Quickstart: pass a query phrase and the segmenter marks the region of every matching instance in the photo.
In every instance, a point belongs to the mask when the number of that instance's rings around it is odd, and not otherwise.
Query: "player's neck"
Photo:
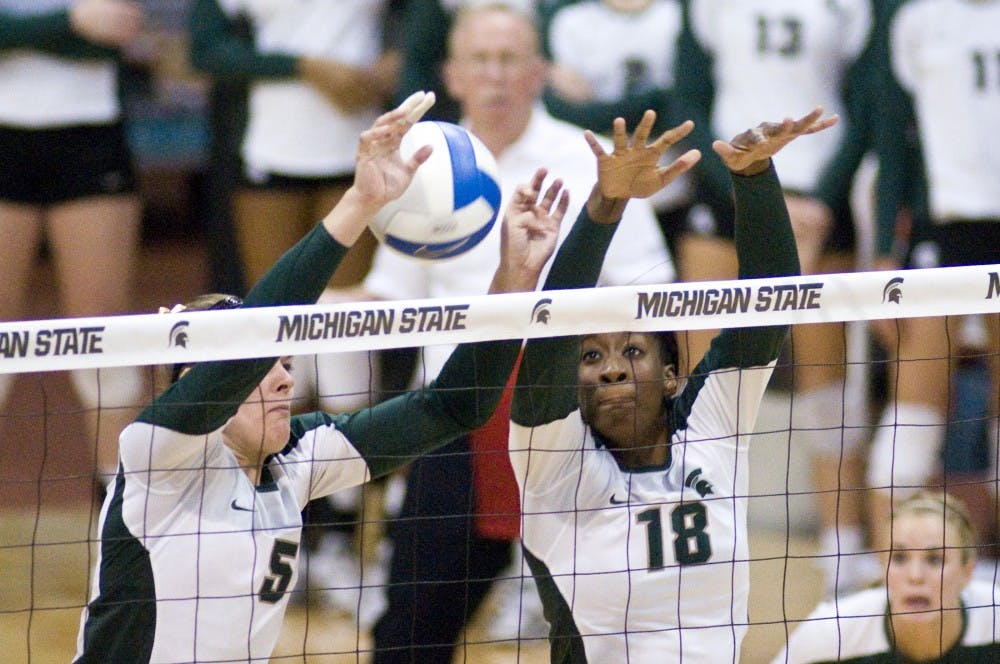
[[[931,623],[915,624],[911,621],[897,619],[893,620],[892,628],[895,644],[895,650],[909,661],[935,661],[954,647],[961,637],[963,629],[963,610],[951,610],[938,613],[939,619]]]

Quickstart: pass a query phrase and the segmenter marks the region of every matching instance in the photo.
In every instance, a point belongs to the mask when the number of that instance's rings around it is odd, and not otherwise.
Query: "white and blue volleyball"
[[[372,232],[385,245],[408,256],[426,260],[438,260],[456,256],[474,247],[489,233],[497,218],[501,199],[500,183],[495,159],[483,143],[462,127],[448,122],[425,121],[414,124],[401,141],[400,152],[405,161],[423,145],[432,145],[433,152],[427,161],[418,168],[412,181],[403,194],[380,210],[370,224]]]

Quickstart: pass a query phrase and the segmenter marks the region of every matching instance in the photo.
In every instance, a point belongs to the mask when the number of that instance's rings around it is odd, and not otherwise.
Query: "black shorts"
[[[926,227],[915,234],[915,241],[908,259],[908,266],[915,268],[946,267],[995,264],[1000,263],[1000,219],[986,219],[982,220],[957,220]]]
[[[954,221],[937,226],[937,232],[941,246],[942,266],[982,265],[1000,263],[1000,219],[984,220]]]
[[[95,196],[131,193],[135,191],[136,184],[124,127],[121,122],[108,125],[83,125],[51,129],[26,129],[0,126],[0,200],[35,205],[49,205]]]
[[[706,199],[706,201],[692,206],[684,225],[684,230],[695,235],[711,237],[733,241],[735,228],[734,211],[732,204]],[[848,206],[833,211],[834,223],[824,248],[825,253],[853,253],[856,249],[856,234],[853,216]]]
[[[314,188],[348,186],[353,182],[353,173],[348,175],[306,177],[302,176],[292,176],[269,172],[250,174],[244,173],[241,180],[241,185],[245,188],[263,190],[278,190],[295,191],[310,190]]]

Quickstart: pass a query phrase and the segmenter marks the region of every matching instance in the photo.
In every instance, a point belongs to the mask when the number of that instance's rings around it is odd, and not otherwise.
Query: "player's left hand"
[[[543,167],[535,172],[531,181],[518,186],[505,212],[502,224],[500,264],[489,292],[513,292],[534,290],[543,268],[554,252],[559,234],[559,229],[569,204],[569,196],[560,179],[553,180],[542,196],[542,188],[547,172]]]
[[[696,164],[702,155],[698,150],[689,150],[665,167],[659,167],[660,158],[665,151],[688,135],[694,129],[694,123],[690,120],[664,132],[651,143],[647,143],[656,118],[656,112],[647,109],[630,140],[624,118],[616,118],[613,124],[613,150],[610,154],[606,153],[591,131],[585,131],[584,135],[598,161],[598,186],[602,195],[609,199],[646,198],[657,192]]]
[[[376,210],[402,195],[412,180],[417,168],[429,158],[432,148],[428,145],[422,146],[404,163],[399,150],[403,136],[424,114],[433,105],[435,97],[433,92],[417,92],[410,96],[398,107],[380,116],[371,127],[361,134],[356,155],[355,173],[352,190],[365,207]]]
[[[816,133],[837,124],[838,116],[834,115],[824,119],[820,119],[823,113],[822,106],[818,106],[808,114],[797,120],[787,118],[780,122],[764,122],[736,136],[729,143],[717,139],[713,144],[713,148],[732,172],[742,175],[753,175],[766,169],[770,158],[786,145],[800,136]]]

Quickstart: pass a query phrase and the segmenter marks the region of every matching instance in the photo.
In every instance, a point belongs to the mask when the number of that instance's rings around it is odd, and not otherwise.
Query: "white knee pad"
[[[798,443],[806,448],[811,455],[838,457],[856,452],[868,433],[867,419],[863,404],[854,403],[861,400],[851,393],[845,392],[843,384],[839,382],[819,389],[795,394],[792,403],[792,426]]]
[[[81,369],[70,371],[70,377],[76,393],[81,403],[86,409],[135,407],[143,404],[148,399],[145,390],[145,381],[140,367],[130,366],[128,367],[105,367],[98,369]]]
[[[940,457],[945,427],[944,418],[932,408],[919,404],[901,402],[886,408],[879,423],[870,452],[867,473],[868,487],[887,491],[891,489],[898,495],[925,485],[929,478],[940,466]]]

